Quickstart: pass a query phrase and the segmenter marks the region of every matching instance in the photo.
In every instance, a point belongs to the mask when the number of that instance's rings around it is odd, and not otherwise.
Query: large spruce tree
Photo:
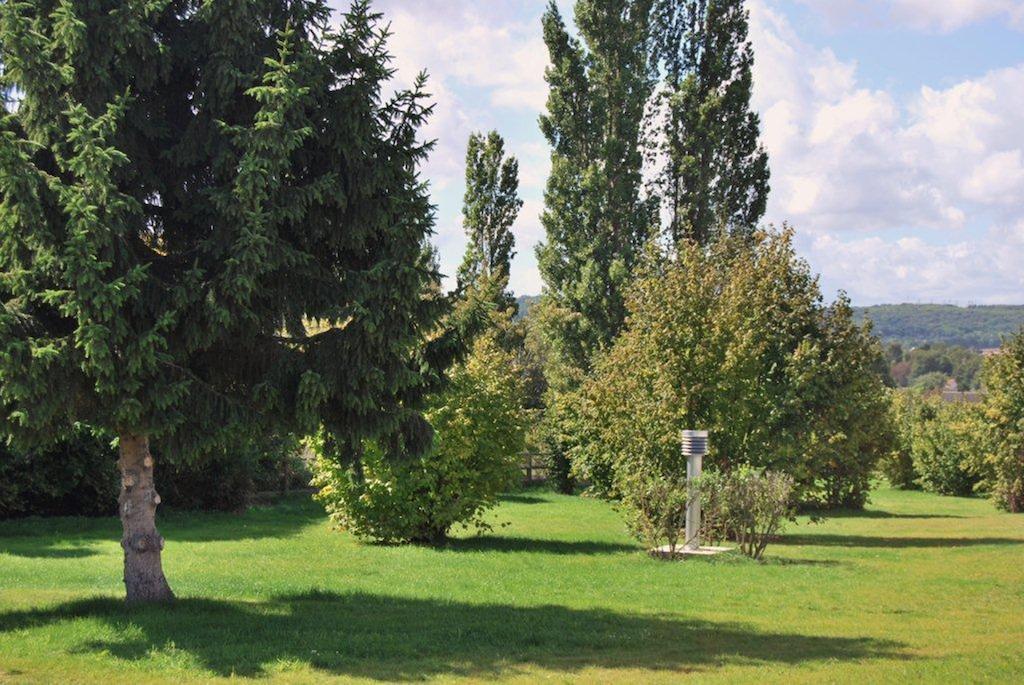
[[[506,156],[504,140],[497,131],[492,131],[485,136],[476,132],[469,137],[466,159],[466,185],[463,208],[463,223],[468,239],[466,253],[458,274],[458,282],[461,287],[470,287],[482,280],[488,281],[488,288],[493,291],[495,304],[503,309],[512,305],[514,300],[507,290],[511,260],[514,256],[515,239],[511,229],[524,202],[519,197],[518,161],[513,155]]]
[[[750,235],[764,214],[769,191],[768,155],[759,142],[759,116],[751,110],[753,51],[748,38],[748,14],[743,0],[656,0],[653,23],[659,60],[665,79],[658,116],[654,119],[663,169],[656,182],[668,216],[668,236],[676,242],[687,238],[704,245],[722,232]]]
[[[546,111],[539,124],[551,147],[551,170],[545,193],[545,210],[542,217],[547,239],[537,248],[538,264],[545,285],[540,317],[549,349],[547,419],[557,481],[562,489],[568,489],[565,435],[559,428],[562,392],[575,386],[589,369],[595,352],[610,345],[625,321],[624,291],[644,246],[656,226],[656,209],[644,198],[642,134],[645,110],[656,82],[650,22],[653,0],[579,0],[574,7],[579,38],[570,33],[555,3],[551,2],[543,18],[543,31],[551,62],[545,76],[550,88]]]
[[[163,0],[74,3],[51,0],[26,0],[0,4],[0,60],[6,107],[0,130],[0,420],[13,442],[48,443],[77,420],[105,429],[119,438],[125,584],[129,601],[167,600],[173,596],[160,566],[163,541],[155,526],[154,454],[178,456],[258,426],[307,431],[323,423],[337,459],[358,459],[363,438],[375,437],[391,451],[415,451],[429,445],[429,431],[418,410],[429,379],[430,355],[446,353],[441,342],[420,352],[425,333],[437,326],[436,274],[424,249],[434,213],[416,168],[429,149],[416,141],[417,129],[428,113],[421,87],[386,98],[392,71],[379,18],[360,0],[337,22],[323,0]]]

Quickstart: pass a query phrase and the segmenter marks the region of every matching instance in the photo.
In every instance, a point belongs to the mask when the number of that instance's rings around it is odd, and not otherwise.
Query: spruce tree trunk
[[[126,588],[126,599],[130,602],[162,602],[174,600],[174,596],[162,571],[161,554],[164,542],[155,525],[155,514],[160,498],[155,489],[154,480],[153,459],[150,453],[148,436],[121,434],[119,441],[120,458],[118,462],[122,486],[119,498],[119,512],[123,527],[122,546],[124,550],[124,581]]]

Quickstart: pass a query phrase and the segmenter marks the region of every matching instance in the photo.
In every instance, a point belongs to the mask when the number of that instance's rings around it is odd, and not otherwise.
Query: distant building
[[[966,391],[962,392],[956,391],[945,390],[941,393],[942,401],[950,403],[967,403],[971,404],[984,402],[985,393],[978,391]]]
[[[1001,348],[986,348],[980,350],[981,355],[986,358],[990,357],[995,356],[1001,353]]]

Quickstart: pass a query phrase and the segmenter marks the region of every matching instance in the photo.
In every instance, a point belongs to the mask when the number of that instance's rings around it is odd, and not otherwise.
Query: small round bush
[[[436,542],[445,538],[453,525],[464,524],[486,529],[483,513],[497,502],[498,495],[515,483],[526,431],[522,381],[513,355],[501,348],[491,336],[482,336],[475,342],[466,361],[452,370],[449,387],[432,400],[426,415],[434,430],[433,447],[425,456],[398,463],[387,459],[377,443],[366,442],[359,468],[343,465],[329,456],[322,439],[313,440],[315,459],[313,484],[320,489],[317,495],[336,524],[358,536],[384,542]]]
[[[925,490],[944,495],[966,496],[972,493],[979,479],[972,470],[972,465],[975,461],[982,431],[980,407],[974,405],[945,403],[937,398],[928,398],[920,411],[913,435],[913,464],[920,484]]]

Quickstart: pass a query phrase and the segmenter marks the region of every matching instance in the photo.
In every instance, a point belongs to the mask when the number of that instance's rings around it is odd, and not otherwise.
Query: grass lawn
[[[1024,681],[1024,517],[999,514],[985,501],[880,490],[866,512],[792,527],[762,565],[739,558],[666,563],[650,560],[626,534],[616,513],[604,502],[539,493],[509,496],[495,513],[494,535],[457,540],[439,549],[365,545],[331,529],[317,504],[297,499],[240,515],[166,513],[160,526],[168,541],[163,563],[180,601],[165,608],[128,608],[121,603],[119,524],[114,520],[58,519],[0,523],[0,682],[190,683],[233,677],[301,683],[333,680],[466,680],[675,682],[686,673],[702,681],[855,682],[929,681]]]

